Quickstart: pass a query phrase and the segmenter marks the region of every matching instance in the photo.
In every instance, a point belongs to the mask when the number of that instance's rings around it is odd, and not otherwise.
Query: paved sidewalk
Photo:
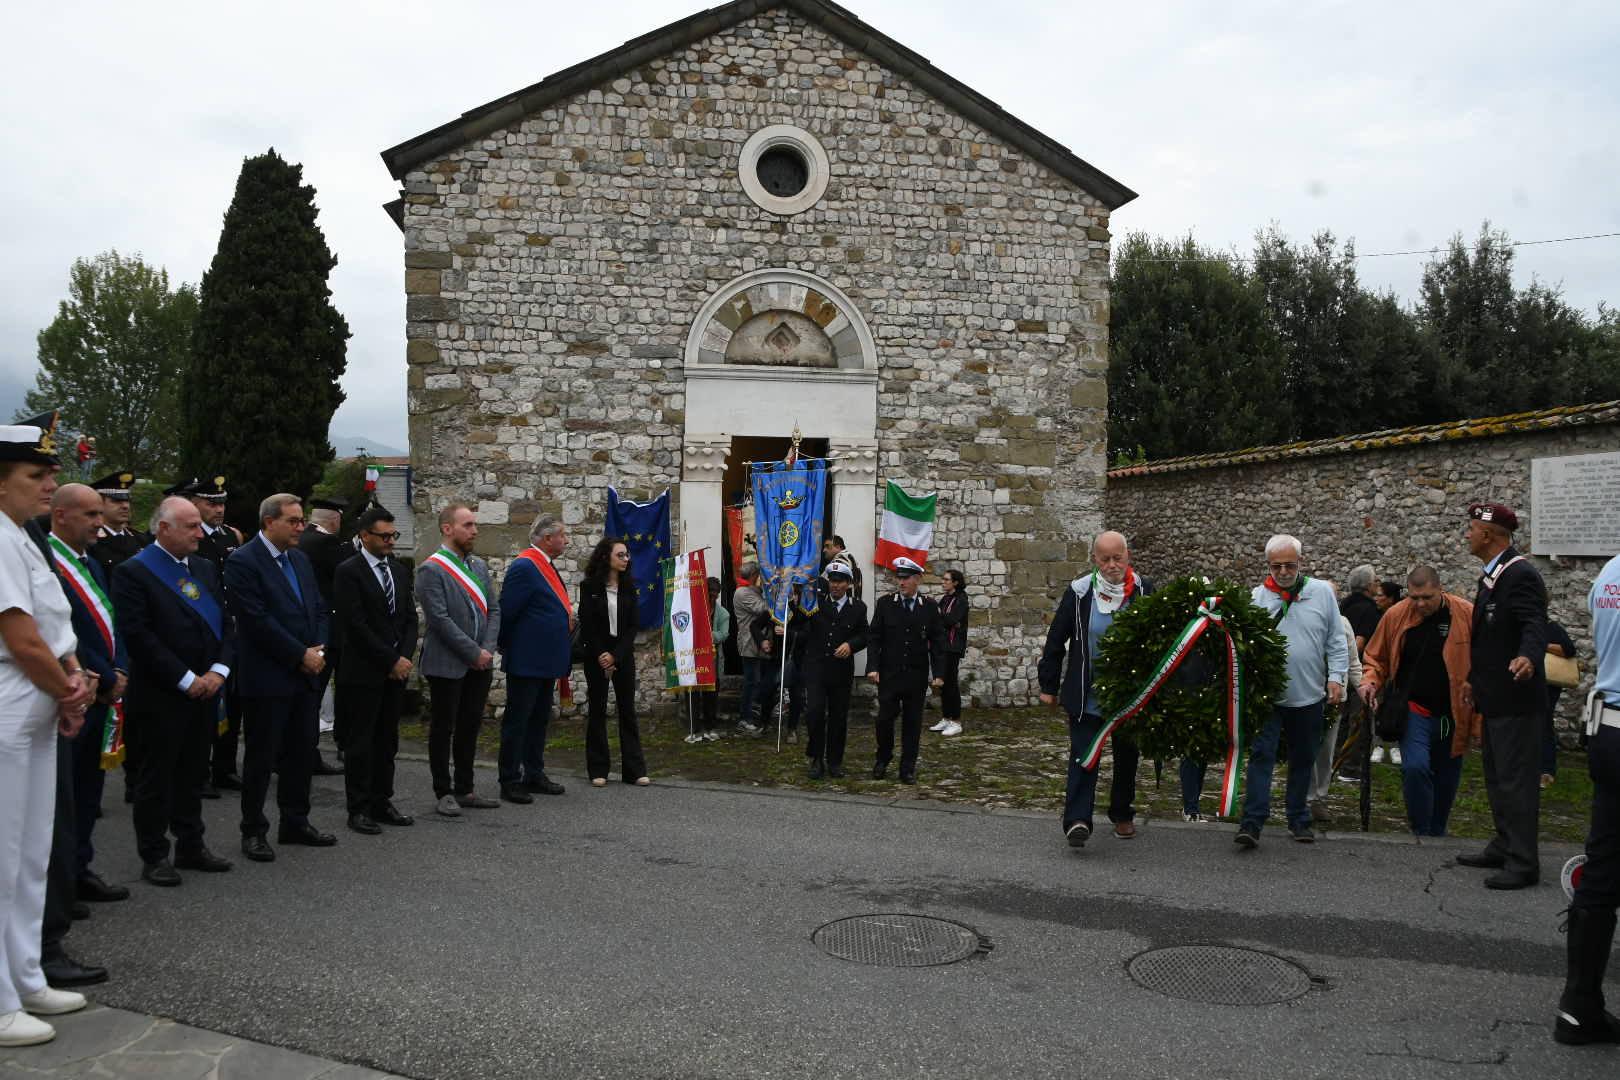
[[[86,1011],[50,1019],[59,1032],[56,1040],[39,1046],[0,1052],[0,1078],[161,1078],[165,1080],[388,1080],[392,1074],[320,1058],[124,1010],[92,1006]]]

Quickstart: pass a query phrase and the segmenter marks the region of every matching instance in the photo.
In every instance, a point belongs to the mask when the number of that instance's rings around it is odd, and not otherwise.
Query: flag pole
[[[782,746],[782,731],[785,708],[785,682],[788,638],[787,625],[791,607],[791,582],[785,596],[782,623],[783,631],[781,652],[779,656],[779,687],[777,737],[776,751],[780,753]]]

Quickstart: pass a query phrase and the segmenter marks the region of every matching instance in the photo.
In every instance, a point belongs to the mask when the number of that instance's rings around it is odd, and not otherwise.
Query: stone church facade
[[[1109,214],[1135,194],[844,10],[818,0],[742,0],[662,28],[384,152],[403,199],[389,206],[404,234],[410,436],[419,531],[433,537],[432,515],[452,497],[477,501],[483,552],[500,557],[521,549],[535,514],[557,512],[571,526],[575,574],[601,529],[607,485],[640,500],[671,487],[685,546],[722,551],[722,506],[737,496],[747,460],[779,457],[795,427],[831,460],[830,522],[868,573],[868,593],[889,586],[869,569],[885,479],[940,496],[932,569],[962,568],[975,606],[964,690],[978,704],[1028,703],[1034,692],[1032,669],[1057,590],[1081,568],[1104,507]]]

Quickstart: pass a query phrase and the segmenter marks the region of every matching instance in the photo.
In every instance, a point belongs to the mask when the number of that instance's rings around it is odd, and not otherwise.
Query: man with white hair
[[[1262,828],[1270,812],[1271,785],[1281,731],[1287,730],[1289,752],[1285,807],[1289,832],[1297,842],[1311,843],[1314,839],[1308,796],[1326,704],[1343,701],[1349,660],[1349,640],[1344,632],[1333,587],[1302,574],[1303,550],[1301,541],[1288,534],[1273,535],[1264,548],[1269,574],[1253,591],[1252,601],[1272,614],[1276,629],[1287,641],[1287,681],[1273,708],[1272,716],[1251,741],[1242,820],[1234,841],[1240,849],[1256,849]]]

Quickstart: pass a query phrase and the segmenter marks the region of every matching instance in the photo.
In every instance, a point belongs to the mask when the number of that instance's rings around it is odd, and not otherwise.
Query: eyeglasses
[[[1283,570],[1298,569],[1302,563],[1296,561],[1291,562],[1271,562],[1267,565],[1273,570]]]
[[[382,532],[368,531],[368,535],[382,540],[397,541],[401,534],[397,531]]]

